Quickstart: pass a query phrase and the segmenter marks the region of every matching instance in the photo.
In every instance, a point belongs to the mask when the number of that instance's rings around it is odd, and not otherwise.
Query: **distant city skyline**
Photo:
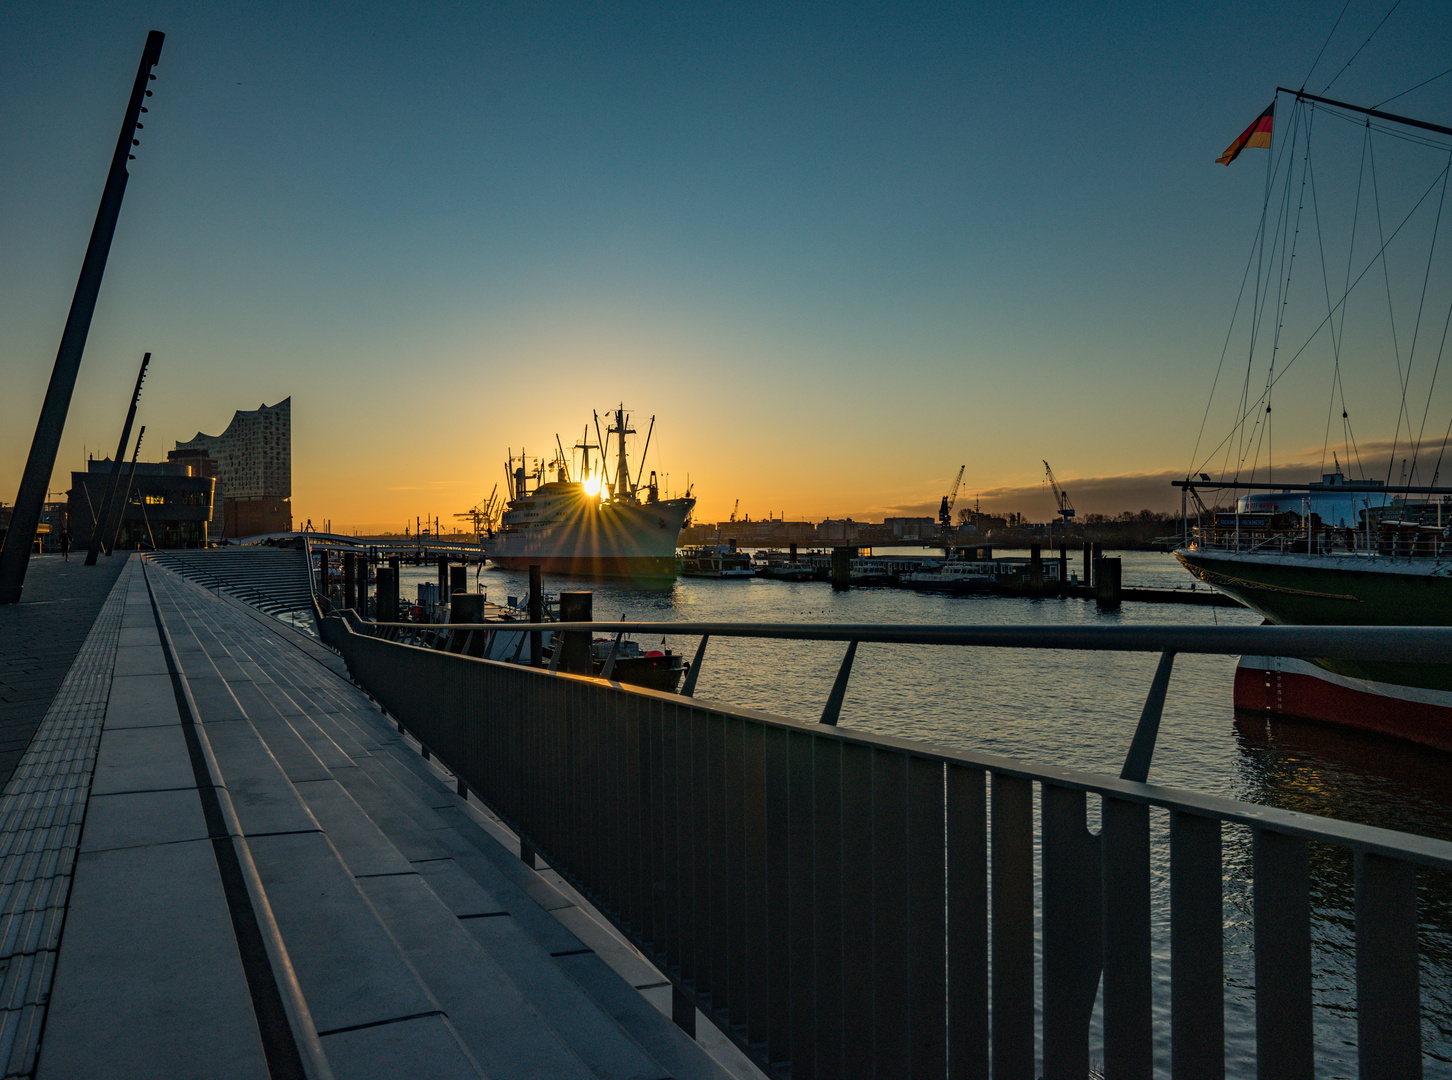
[[[17,9],[1,16],[17,93],[0,174],[0,371],[0,501],[13,501],[141,46],[150,28],[167,35],[52,486],[114,447],[141,353],[154,353],[139,413],[150,458],[259,404],[293,398],[293,518],[346,531],[400,526],[427,512],[447,523],[489,494],[510,451],[546,452],[618,401],[656,426],[645,468],[698,495],[697,520],[785,513],[788,518],[933,516],[959,465],[968,465],[958,504],[1051,517],[1044,458],[1083,514],[1178,508],[1169,480],[1198,466],[1196,444],[1260,214],[1269,152],[1250,148],[1228,169],[1214,159],[1268,104],[1277,86],[1333,87],[1337,98],[1452,123],[1452,12],[1433,0],[1405,0],[1376,31],[1387,7],[1358,0],[1342,5],[1121,6],[1111,16],[1060,2],[996,9],[846,5],[812,9],[498,4],[478,9],[262,4],[225,12],[169,2]],[[1313,476],[1327,444],[1324,379],[1318,367],[1286,392],[1309,403],[1307,420],[1277,408],[1276,476]],[[1348,376],[1364,465],[1396,471],[1396,378]],[[1452,417],[1452,399],[1428,362],[1412,374],[1410,414]],[[1341,369],[1397,370],[1382,349],[1347,339]],[[1390,155],[1377,166],[1390,193],[1422,181]],[[1314,209],[1328,219],[1338,193],[1327,169]],[[1210,417],[1199,457],[1224,434]]]

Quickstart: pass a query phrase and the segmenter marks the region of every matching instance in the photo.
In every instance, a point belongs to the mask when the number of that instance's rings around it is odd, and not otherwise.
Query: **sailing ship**
[[[623,404],[615,411],[607,433],[618,440],[614,475],[610,473],[596,416],[596,442],[590,443],[587,435],[573,448],[582,452],[577,480],[557,436],[556,458],[530,471],[523,451],[506,464],[509,498],[501,519],[501,528],[485,540],[485,554],[496,566],[521,570],[537,564],[545,573],[645,579],[673,579],[677,573],[676,552],[679,535],[695,504],[694,497],[662,498],[655,471],[642,481],[642,469],[631,472],[625,437],[635,433]],[[654,421],[652,417],[641,462],[648,452]]]
[[[1407,392],[1413,366],[1427,347],[1415,331],[1397,345],[1392,240],[1411,241],[1416,229],[1402,230],[1428,196],[1446,194],[1449,146],[1427,135],[1452,136],[1452,129],[1283,88],[1292,100],[1291,124],[1273,171],[1256,256],[1267,269],[1257,286],[1251,350],[1232,433],[1210,456],[1223,450],[1236,475],[1215,480],[1197,468],[1179,482],[1186,504],[1184,541],[1174,552],[1188,572],[1277,624],[1452,625],[1452,488],[1436,486],[1447,436],[1439,443],[1423,439],[1435,384],[1435,363],[1425,411],[1410,407]],[[1236,707],[1349,725],[1452,750],[1452,664],[1373,663],[1243,656],[1237,668],[1234,699]],[[1351,240],[1345,253],[1346,283],[1338,301],[1329,280],[1319,203],[1314,231],[1296,216],[1309,200],[1288,197],[1321,178],[1310,171],[1311,112],[1354,122],[1363,129],[1363,181],[1377,183],[1365,160],[1371,156],[1373,133],[1402,139],[1409,128],[1417,145],[1436,149],[1442,166],[1404,218],[1375,222],[1370,257]],[[1338,395],[1345,447],[1327,447],[1335,469],[1308,483],[1276,483],[1253,475],[1272,421],[1271,396],[1288,368],[1314,344],[1329,346],[1333,406],[1327,420],[1327,443]],[[1374,287],[1393,335],[1386,351],[1395,355],[1401,402],[1386,478],[1347,478],[1337,453],[1360,457],[1351,426],[1342,362],[1373,349],[1346,328],[1345,316],[1359,285]],[[1318,260],[1313,252],[1319,316],[1299,325],[1287,314],[1298,231],[1302,229],[1324,244]],[[1447,287],[1446,268],[1435,265],[1437,213],[1424,260],[1413,263],[1415,326],[1422,327]],[[1227,153],[1227,165],[1245,144],[1271,147],[1271,106]],[[1259,399],[1251,389],[1257,328],[1270,359]],[[1236,500],[1229,509],[1205,506],[1201,492],[1233,492]],[[1396,484],[1389,477],[1400,448],[1412,467]],[[1440,335],[1452,314],[1451,303],[1445,317],[1430,317]],[[1376,213],[1385,213],[1384,194],[1372,187]],[[1359,186],[1352,207],[1353,222],[1364,196]],[[1252,459],[1250,479],[1241,479],[1246,459]],[[1415,484],[1420,468],[1430,482]],[[1422,411],[1420,429],[1410,422]]]

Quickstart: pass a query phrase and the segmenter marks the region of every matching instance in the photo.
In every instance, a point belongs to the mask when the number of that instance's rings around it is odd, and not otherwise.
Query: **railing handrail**
[[[614,621],[610,622],[550,623],[505,622],[474,624],[433,624],[440,629],[502,629],[510,631],[587,632],[603,635],[622,633],[903,644],[1073,650],[1230,654],[1452,664],[1452,627],[1400,626],[1205,626],[1174,624],[1135,626],[1051,626],[902,624]],[[369,623],[365,626],[418,628],[417,623]]]
[[[1131,802],[1212,818],[1231,824],[1262,828],[1452,871],[1452,842],[1171,787],[1120,779],[1101,774],[1041,764],[989,753],[960,750],[927,742],[798,720],[768,712],[697,699],[697,703],[715,712],[745,718],[753,722],[833,736],[841,741],[905,754],[930,761],[967,766],[1022,779],[1049,782],[1064,788],[1105,795]],[[525,668],[515,664],[453,654],[450,661],[504,666],[548,678],[562,678],[612,686],[618,690],[678,703],[679,695],[616,683],[597,677]],[[531,628],[577,630],[690,625],[698,627],[747,626],[756,624],[559,623],[547,624],[502,623],[498,624],[437,624],[435,629],[478,629],[481,625],[503,627],[512,632]],[[362,621],[352,612],[352,618],[343,618],[351,634],[378,625],[416,626],[420,624],[375,624]],[[1399,628],[1435,632],[1448,641],[1452,628]],[[1298,630],[1315,628],[1256,627],[1252,630]],[[428,649],[402,642],[389,642],[403,648]],[[716,635],[719,629],[696,631]],[[792,629],[804,624],[778,624]]]

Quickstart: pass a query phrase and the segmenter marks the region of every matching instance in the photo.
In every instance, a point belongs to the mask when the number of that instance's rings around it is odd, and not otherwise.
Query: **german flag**
[[[1245,147],[1269,148],[1271,144],[1274,101],[1231,145],[1216,162],[1229,166]]]

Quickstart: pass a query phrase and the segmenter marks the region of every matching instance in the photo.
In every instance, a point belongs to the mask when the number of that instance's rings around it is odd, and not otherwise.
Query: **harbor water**
[[[839,725],[1112,776],[1120,770],[1157,662],[1154,654],[879,645],[859,646]],[[1452,756],[1335,726],[1235,712],[1232,697],[1235,656],[1177,656],[1149,782],[1452,840]],[[893,588],[856,588],[838,593],[823,583],[683,578],[661,586],[546,576],[545,591],[589,589],[596,620],[913,623],[997,625],[1259,624],[1260,617],[1243,609],[1128,602],[1109,613],[1082,599],[934,595]],[[712,638],[699,676],[696,699],[816,721],[841,663],[843,644]],[[1312,845],[1318,1075],[1355,1076],[1353,877],[1349,855]],[[1254,1074],[1249,832],[1227,827],[1224,861],[1228,1076]],[[1420,892],[1425,1067],[1428,1075],[1452,1075],[1452,881],[1424,870]],[[1168,553],[1120,552],[1125,587],[1185,588],[1189,577]],[[1168,980],[1166,819],[1151,818],[1156,840],[1154,879],[1156,977]],[[527,573],[470,567],[471,587],[483,587],[495,604],[528,594]],[[401,570],[401,597],[412,600],[418,583],[437,580],[437,568],[426,565]],[[1168,1067],[1168,1016],[1158,1023],[1157,1070]],[[693,656],[696,638],[666,639],[666,646]],[[1097,808],[1090,799],[1091,826],[1097,828]]]

